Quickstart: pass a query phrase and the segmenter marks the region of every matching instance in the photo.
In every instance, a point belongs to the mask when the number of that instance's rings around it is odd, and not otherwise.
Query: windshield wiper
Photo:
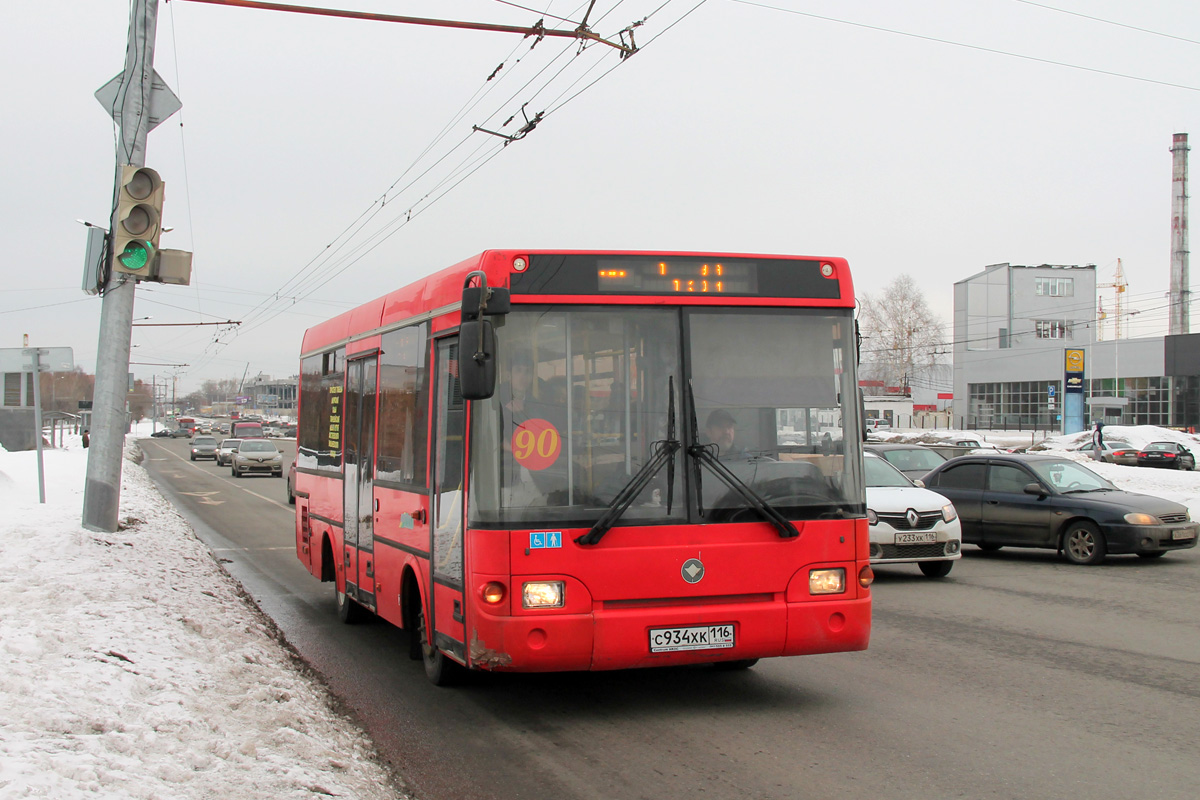
[[[674,456],[682,445],[675,437],[675,408],[673,382],[673,375],[669,380],[668,428],[667,439],[652,443],[653,455],[616,495],[605,513],[587,533],[573,540],[579,545],[592,545],[598,543],[636,499],[663,466],[667,466],[667,513],[670,514],[673,500],[674,472]]]
[[[697,496],[701,495],[699,464],[703,464],[719,479],[744,499],[749,507],[756,511],[779,531],[781,538],[795,538],[800,536],[800,532],[794,524],[773,507],[760,495],[734,475],[712,452],[718,448],[715,444],[702,445],[694,441],[687,449],[687,453],[694,459],[696,474]],[[688,391],[693,423],[693,436],[697,435],[695,420],[695,405],[690,382]],[[702,503],[699,512],[704,513]]]

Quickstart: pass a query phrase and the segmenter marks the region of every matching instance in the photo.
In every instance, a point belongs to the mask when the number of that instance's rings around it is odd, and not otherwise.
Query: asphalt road
[[[951,798],[1194,798],[1200,785],[1200,552],[1190,550],[1153,561],[1115,556],[1099,567],[1073,567],[1044,551],[967,552],[948,578],[932,582],[910,566],[880,570],[874,593],[875,622],[871,648],[862,653],[764,661],[747,673],[722,673],[703,668],[564,675],[483,675],[456,689],[439,689],[427,683],[420,663],[408,660],[405,635],[380,622],[348,627],[336,623],[331,585],[313,579],[294,557],[292,515],[283,480],[263,476],[232,480],[227,469],[187,461],[186,441],[143,440],[149,472],[292,643],[347,704],[420,800],[535,798],[617,800],[637,798]],[[294,442],[279,442],[290,458]]]

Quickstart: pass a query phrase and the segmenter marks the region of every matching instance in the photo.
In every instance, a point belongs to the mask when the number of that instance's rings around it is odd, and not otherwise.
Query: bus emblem
[[[691,584],[697,583],[703,578],[705,571],[704,566],[699,559],[691,558],[684,563],[681,570],[681,574],[684,580]]]

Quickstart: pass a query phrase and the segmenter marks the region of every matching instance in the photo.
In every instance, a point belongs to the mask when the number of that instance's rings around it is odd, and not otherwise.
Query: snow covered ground
[[[273,798],[347,797],[368,800],[402,797],[358,726],[335,710],[332,697],[277,638],[272,623],[252,605],[136,463],[125,461],[121,499],[122,530],[113,534],[92,533],[80,526],[86,454],[77,437],[68,437],[66,449],[45,451],[46,505],[38,504],[36,452],[0,453],[0,564],[0,762],[0,798]]]

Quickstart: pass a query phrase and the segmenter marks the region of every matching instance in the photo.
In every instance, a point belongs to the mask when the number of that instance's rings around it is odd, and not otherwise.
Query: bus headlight
[[[834,568],[832,569],[818,569],[810,571],[809,580],[810,594],[819,595],[844,593],[846,589],[845,568]]]
[[[536,581],[524,583],[522,587],[522,607],[526,609],[557,608],[563,607],[565,603],[565,585],[563,581]]]

